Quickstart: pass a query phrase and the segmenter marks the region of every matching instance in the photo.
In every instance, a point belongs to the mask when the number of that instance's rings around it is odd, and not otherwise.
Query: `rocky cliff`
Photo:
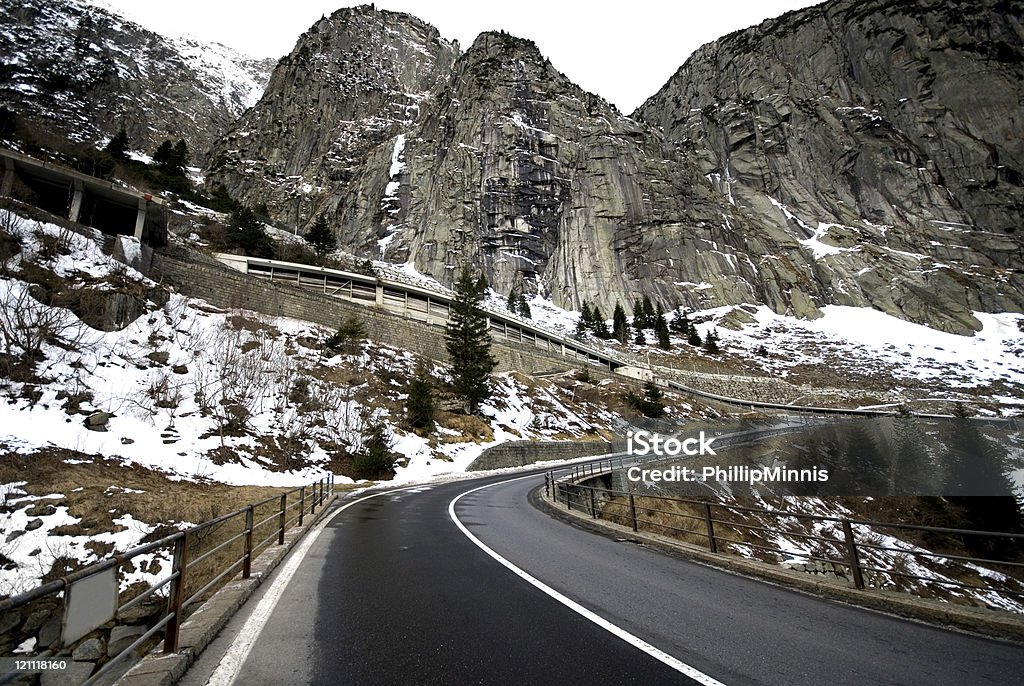
[[[586,298],[606,311],[644,291],[666,304],[701,308],[752,301],[799,316],[816,317],[824,304],[868,306],[948,331],[967,333],[980,328],[971,311],[1024,310],[1019,224],[1021,209],[1021,38],[1011,9],[993,3],[952,8],[938,2],[841,1],[790,14],[701,48],[631,119],[557,72],[531,42],[500,33],[483,33],[464,54],[415,18],[365,7],[340,11],[313,26],[278,67],[263,98],[218,145],[211,177],[245,199],[269,199],[276,217],[304,228],[316,215],[326,215],[346,247],[363,256],[406,263],[449,284],[464,263],[482,267],[496,290],[522,286],[572,308]]]
[[[970,310],[1021,310],[1022,222],[1024,215],[1024,32],[1021,25],[1024,3],[987,0],[976,2],[841,0],[794,12],[704,46],[633,116],[663,131],[670,141],[693,153],[703,172],[751,221],[788,232],[805,247],[806,265],[821,288],[815,302],[866,305],[958,333],[978,328]]]
[[[266,202],[275,219],[304,226],[319,212],[326,197],[344,192],[347,206],[363,207],[368,193],[376,205],[388,180],[378,183],[367,157],[384,155],[389,169],[391,149],[378,149],[385,140],[393,148],[393,139],[421,115],[422,108],[448,83],[453,63],[459,52],[457,44],[442,39],[435,28],[409,15],[363,7],[341,9],[323,18],[300,36],[293,51],[278,62],[262,99],[223,135],[212,150],[210,173],[211,183],[223,183],[232,194],[248,202]],[[339,228],[345,235],[359,235],[362,231],[350,212]]]
[[[0,105],[74,140],[95,142],[112,136],[124,125],[133,149],[152,151],[162,140],[184,138],[198,159],[217,137],[262,95],[273,61],[250,59],[222,45],[205,45],[189,39],[165,38],[82,0],[20,0],[0,4]]]
[[[1024,91],[1021,2],[944,3],[937,0],[839,0],[783,16],[707,45],[692,56],[662,90],[628,118],[557,71],[532,42],[497,32],[482,34],[466,52],[416,17],[366,6],[339,10],[315,23],[277,65],[258,104],[245,99],[260,91],[255,66],[224,58],[215,70],[213,52],[151,34],[77,0],[0,6],[0,98],[78,137],[94,140],[124,124],[136,141],[186,136],[198,158],[208,140],[207,180],[251,205],[266,204],[272,218],[303,231],[324,215],[345,248],[362,257],[406,262],[448,284],[465,264],[482,268],[497,291],[523,288],[575,309],[586,299],[606,312],[644,292],[667,307],[683,304],[696,308],[760,302],[781,313],[813,318],[828,304],[871,307],[947,331],[970,333],[980,327],[973,311],[1024,311],[1020,222],[1024,211]]]

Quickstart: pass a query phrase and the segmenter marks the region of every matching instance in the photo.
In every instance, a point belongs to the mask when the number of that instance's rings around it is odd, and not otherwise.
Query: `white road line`
[[[448,510],[451,519],[466,537],[484,552],[518,576],[554,599],[598,626],[693,680],[705,686],[725,686],[723,683],[668,654],[609,621],[550,587],[517,566],[487,546],[474,536],[458,518],[455,512],[455,505],[465,496],[484,489],[536,476],[528,475],[477,487],[464,492],[453,499],[449,504]]]
[[[415,489],[423,489],[422,485],[406,488],[389,490],[365,496],[339,507],[335,514],[325,519],[312,530],[308,532],[301,542],[290,552],[288,560],[237,634],[235,639],[207,681],[205,686],[231,686],[239,676],[241,669],[284,591],[306,554],[322,531],[338,514],[346,509],[369,499]]]

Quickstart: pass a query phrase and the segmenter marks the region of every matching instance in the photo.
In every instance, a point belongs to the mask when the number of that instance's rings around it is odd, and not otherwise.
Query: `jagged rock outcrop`
[[[948,331],[968,333],[980,327],[971,311],[1022,311],[1024,304],[1019,235],[1021,134],[1020,32],[995,3],[946,11],[942,2],[842,1],[796,12],[704,47],[631,120],[556,71],[531,42],[500,33],[483,33],[464,55],[419,19],[366,7],[340,11],[313,26],[277,68],[262,101],[219,144],[210,178],[249,202],[266,200],[276,218],[304,227],[320,213],[328,217],[345,247],[359,255],[412,264],[448,284],[464,263],[482,267],[494,288],[505,293],[514,286],[550,294],[558,305],[577,308],[584,298],[608,311],[643,291],[671,308],[762,302],[779,312],[814,318],[824,304],[868,306]],[[967,74],[977,74],[973,97],[956,90]]]
[[[379,200],[386,178],[379,189],[360,176],[374,150],[416,120],[422,107],[447,84],[459,45],[442,39],[435,28],[407,14],[376,10],[369,6],[342,9],[316,23],[299,38],[293,51],[277,64],[263,98],[214,145],[209,173],[210,183],[223,183],[231,194],[251,204],[266,202],[273,217],[286,223],[305,225],[321,211],[325,196],[344,190],[357,195],[346,203],[358,205],[364,192]],[[342,231],[358,232],[358,228],[349,224]]]
[[[1022,3],[991,0],[972,2],[841,0],[794,12],[704,46],[633,116],[661,129],[679,147],[693,152],[703,172],[754,224],[785,230],[809,250],[801,251],[817,285],[815,304],[867,305],[945,330],[966,333],[979,327],[971,311],[1021,311],[1024,305],[1021,271],[1024,209],[1024,36]]]
[[[274,61],[250,59],[220,44],[205,45],[191,39],[165,38],[82,0],[20,0],[0,4],[0,105],[74,140],[95,142],[112,136],[124,125],[133,149],[152,151],[163,139],[186,139],[195,162],[230,124],[261,95]]]

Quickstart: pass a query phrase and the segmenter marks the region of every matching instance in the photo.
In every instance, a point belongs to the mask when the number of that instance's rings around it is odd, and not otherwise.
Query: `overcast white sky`
[[[609,100],[627,114],[656,92],[697,47],[732,31],[751,26],[795,8],[816,4],[821,0],[677,0],[673,1],[633,0],[588,3],[551,0],[516,0],[509,2],[449,0],[377,0],[376,7],[407,12],[435,25],[444,37],[458,40],[464,51],[481,31],[502,29],[514,35],[534,40],[553,65],[582,87]],[[280,57],[291,51],[298,36],[321,17],[350,4],[337,0],[255,0],[176,0],[172,2],[129,0],[91,0],[164,35],[188,34],[203,40],[217,41],[256,57]]]

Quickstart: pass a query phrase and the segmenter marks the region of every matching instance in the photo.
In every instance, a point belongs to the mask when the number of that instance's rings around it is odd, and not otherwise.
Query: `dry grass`
[[[31,495],[41,496],[61,494],[44,502],[56,506],[67,506],[71,515],[82,519],[67,534],[84,535],[119,530],[112,520],[125,513],[151,524],[186,522],[199,523],[241,508],[248,504],[283,492],[288,489],[252,486],[235,487],[222,484],[173,481],[159,472],[135,465],[125,466],[119,460],[65,450],[47,449],[31,455],[6,454],[0,458],[0,483],[27,482],[22,488]],[[83,462],[79,464],[67,464],[68,459]],[[128,492],[124,489],[142,492]]]

